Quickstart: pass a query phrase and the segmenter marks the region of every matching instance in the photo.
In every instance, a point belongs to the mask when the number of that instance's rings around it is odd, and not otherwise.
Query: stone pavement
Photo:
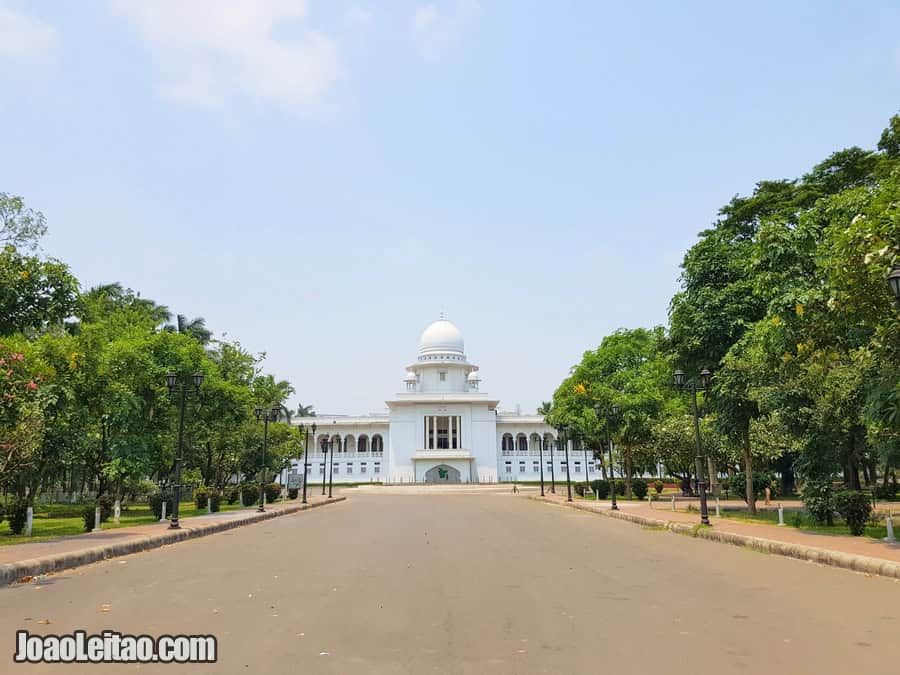
[[[612,512],[608,501],[583,500],[576,497],[572,505],[576,508],[636,522],[643,525],[662,526],[677,532],[753,548],[763,551],[871,573],[900,578],[900,543],[891,544],[865,537],[830,534],[791,527],[754,523],[715,517],[714,512],[709,516],[713,527],[694,530],[700,519],[699,513],[671,510],[667,502],[655,502],[652,508],[647,502],[619,501],[619,512]],[[566,505],[566,494],[546,495],[545,501]],[[528,495],[538,499],[532,491]]]
[[[308,496],[309,504],[303,505],[297,500],[267,504],[265,513],[259,513],[253,508],[241,509],[181,519],[181,529],[170,530],[167,522],[117,528],[31,543],[25,543],[0,547],[0,586],[12,583],[19,579],[87,564],[113,557],[150,549],[222,531],[335,502],[346,500],[345,496],[337,496],[330,500],[319,495]]]

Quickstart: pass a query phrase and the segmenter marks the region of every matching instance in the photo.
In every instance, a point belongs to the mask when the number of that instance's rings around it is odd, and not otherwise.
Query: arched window
[[[518,451],[523,452],[527,452],[528,448],[528,441],[526,435],[522,433],[518,433],[516,440],[516,446]]]
[[[341,436],[334,434],[331,439],[332,445],[331,450],[335,453],[339,453],[343,451]]]
[[[530,451],[531,450],[536,452],[539,448],[541,444],[541,439],[540,435],[536,433],[532,433],[529,440]]]
[[[321,452],[326,452],[328,449],[328,440],[329,442],[328,436],[324,435],[320,435],[319,440],[319,448]]]
[[[369,452],[369,440],[367,435],[364,434],[359,436],[357,444],[357,451],[361,453]]]
[[[544,450],[547,451],[550,449],[554,442],[554,436],[550,433],[544,433]]]
[[[507,452],[512,452],[514,448],[514,440],[511,434],[507,433],[502,436],[501,442],[501,447],[502,451]]]
[[[344,452],[352,452],[356,451],[356,438],[352,435],[348,435],[344,437]]]
[[[372,453],[383,453],[383,442],[381,434],[374,434],[371,440],[372,442]]]

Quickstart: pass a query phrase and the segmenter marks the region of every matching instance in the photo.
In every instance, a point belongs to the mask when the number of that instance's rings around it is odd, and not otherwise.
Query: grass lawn
[[[850,536],[849,528],[844,524],[838,523],[831,527],[815,523],[808,514],[796,511],[784,513],[785,525],[791,527],[818,533]],[[722,511],[723,518],[770,525],[778,523],[778,516],[776,511],[760,511],[754,516],[746,512],[734,511]],[[886,537],[886,526],[867,524],[863,536],[878,539]]]
[[[32,536],[13,535],[5,519],[0,526],[0,546],[6,545],[35,542],[61,537],[85,533],[82,513],[85,507],[75,504],[56,503],[37,505],[34,515]],[[147,504],[135,504],[122,511],[119,524],[114,523],[112,518],[102,524],[102,529],[114,529],[120,527],[148,524],[158,522]],[[207,514],[206,509],[197,509],[193,501],[180,503],[179,514],[180,519]],[[229,505],[223,502],[220,511],[229,511],[242,508],[239,504]]]

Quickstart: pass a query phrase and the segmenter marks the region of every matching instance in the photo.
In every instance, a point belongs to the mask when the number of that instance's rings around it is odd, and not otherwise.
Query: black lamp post
[[[330,438],[326,437],[322,444],[322,451],[324,456],[324,460],[322,475],[322,496],[325,496],[326,492],[326,487],[329,463],[328,460],[328,454],[330,442]]]
[[[585,488],[587,492],[590,492],[589,458],[588,451],[588,445],[585,438],[582,435],[578,434],[578,438],[581,440],[585,463],[584,470],[585,468]]]
[[[616,494],[616,486],[614,476],[613,450],[611,434],[611,427],[614,421],[618,418],[620,410],[618,405],[612,404],[608,410],[603,411],[599,405],[595,406],[595,412],[598,418],[603,417],[606,422],[605,426],[606,432],[606,443],[609,454],[610,483],[611,503],[611,510],[618,510]],[[601,453],[601,462],[602,460],[602,451]]]
[[[539,448],[539,457],[540,477],[540,481],[541,497],[545,496],[544,480],[543,461],[543,450],[545,442],[545,437],[542,435],[540,439]]]
[[[301,423],[299,426],[300,433],[305,433],[304,456],[304,460],[303,464],[304,468],[302,488],[302,503],[307,504],[307,483],[309,468],[308,455],[309,457],[309,442],[310,428],[305,426]],[[316,423],[311,424],[311,431],[315,442]]]
[[[696,456],[695,461],[698,480],[698,491],[700,496],[701,514],[701,524],[710,525],[707,504],[705,472],[703,467],[704,459],[700,434],[699,419],[699,411],[697,395],[697,391],[705,391],[710,387],[711,373],[706,367],[699,372],[699,382],[693,379],[686,381],[684,372],[679,369],[674,372],[674,380],[677,388],[691,393],[692,407],[694,419],[694,432],[696,448]]]
[[[179,514],[179,507],[181,491],[181,472],[183,460],[183,441],[186,400],[189,395],[198,395],[204,378],[203,372],[195,372],[190,378],[185,378],[180,381],[177,373],[170,372],[165,376],[170,398],[174,398],[176,392],[180,394],[179,405],[179,419],[177,452],[175,460],[175,471],[174,500],[170,525],[170,529],[180,529]]]
[[[555,472],[554,449],[554,445],[556,444],[558,449],[559,436],[559,432],[557,428],[557,437],[555,443],[553,439],[551,439],[550,446],[550,455],[551,465],[550,469],[551,475],[551,493],[556,494],[555,485]]]
[[[258,512],[264,512],[266,477],[266,462],[267,440],[268,423],[277,421],[281,411],[279,406],[273,406],[270,410],[266,410],[260,407],[255,408],[255,416],[257,422],[263,421],[264,425],[264,440],[262,454],[262,462],[260,478],[260,490]]]
[[[894,295],[898,308],[900,308],[900,265],[898,265],[893,267],[887,278],[890,287]]]
[[[564,445],[565,452],[566,470],[567,494],[567,501],[573,501],[572,494],[571,480],[570,477],[568,431],[566,427],[560,426],[557,430],[560,438],[561,438]]]
[[[332,497],[333,473],[333,467],[335,462],[334,453],[335,453],[334,446],[334,437],[332,437],[330,442],[331,446],[332,461],[328,465],[329,470],[328,491],[328,498],[331,499]],[[341,452],[341,444],[342,442],[340,437],[338,437],[338,452]]]

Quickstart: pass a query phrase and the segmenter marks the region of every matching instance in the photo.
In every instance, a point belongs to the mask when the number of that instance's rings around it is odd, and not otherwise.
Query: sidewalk
[[[648,503],[628,501],[619,502],[619,512],[611,511],[609,502],[576,499],[569,505],[564,494],[548,495],[543,498],[534,495],[530,498],[567,506],[652,527],[665,527],[675,532],[741,546],[746,546],[762,551],[900,579],[900,543],[891,544],[870,538],[831,534],[800,529],[792,527],[740,521],[710,516],[712,528],[696,528],[700,521],[699,513],[672,511],[666,502],[656,502],[653,508]]]
[[[0,586],[7,585],[22,578],[79,566],[114,557],[159,547],[198,537],[345,500],[346,496],[336,496],[330,500],[319,495],[308,496],[309,504],[303,505],[297,500],[268,504],[263,514],[251,508],[210,514],[182,519],[180,530],[169,530],[168,522],[118,528],[32,543],[24,543],[0,547]]]

